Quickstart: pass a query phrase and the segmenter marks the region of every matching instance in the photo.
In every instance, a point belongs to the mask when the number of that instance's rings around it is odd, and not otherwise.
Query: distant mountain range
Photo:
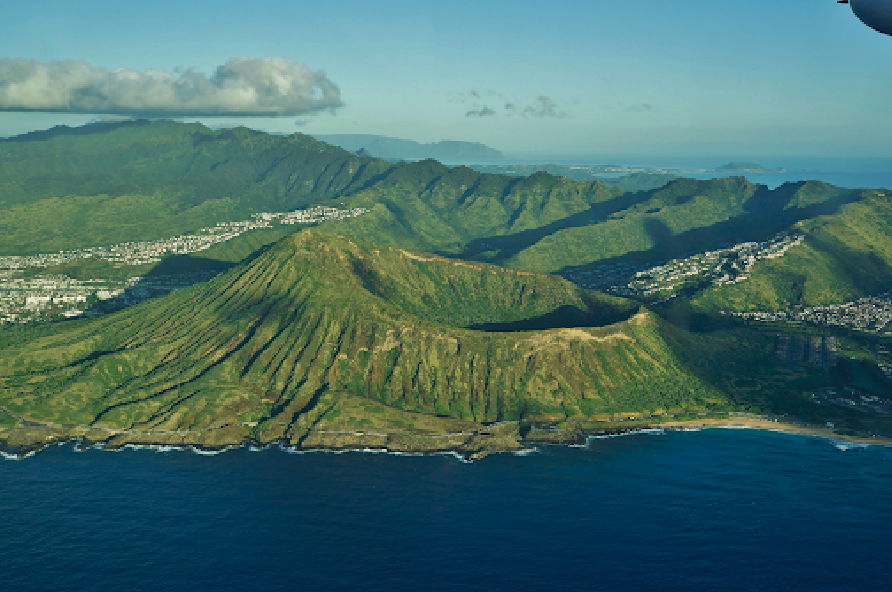
[[[352,152],[363,151],[369,155],[379,158],[405,160],[418,160],[430,158],[450,162],[467,162],[481,160],[501,159],[504,155],[499,151],[480,143],[448,140],[424,144],[409,140],[366,134],[336,134],[334,135],[313,135],[316,139]]]

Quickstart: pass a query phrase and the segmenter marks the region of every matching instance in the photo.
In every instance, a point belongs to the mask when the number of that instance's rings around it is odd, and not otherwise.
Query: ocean
[[[52,447],[22,461],[0,460],[0,581],[5,591],[170,590],[186,591],[317,590],[383,591],[604,590],[785,590],[840,591],[883,589],[892,581],[892,447],[847,445],[821,438],[753,430],[711,429],[700,431],[670,431],[591,440],[585,448],[543,447],[524,455],[498,454],[470,464],[450,456],[399,456],[380,453],[288,453],[275,448],[262,451],[234,450],[210,457],[185,451],[76,451],[71,444]]]

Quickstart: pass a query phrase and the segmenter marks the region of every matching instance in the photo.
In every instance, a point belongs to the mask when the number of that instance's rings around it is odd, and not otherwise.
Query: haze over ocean
[[[892,450],[882,446],[854,447],[812,437],[748,430],[713,429],[591,440],[586,449],[549,447],[523,457],[504,453],[467,465],[451,457],[405,457],[363,453],[290,455],[275,449],[256,453],[241,449],[211,457],[178,451],[159,453],[142,450],[73,452],[71,445],[55,446],[23,461],[0,461],[0,562],[5,590],[88,590],[124,588],[146,590],[483,590],[506,589],[591,590],[785,590],[842,591],[873,589],[890,579]]]
[[[688,170],[720,167],[731,162],[752,162],[769,169],[786,168],[786,173],[743,174],[748,180],[775,188],[785,182],[794,182],[804,180],[820,180],[840,187],[853,188],[867,187],[892,189],[892,157],[830,157],[808,156],[765,156],[753,155],[647,156],[599,154],[593,155],[555,155],[515,156],[508,154],[504,159],[490,161],[482,164],[506,165],[515,164],[554,164],[572,166],[598,165],[613,164],[631,167],[682,169]],[[701,179],[709,179],[724,176],[741,176],[740,173],[685,173],[680,176]]]

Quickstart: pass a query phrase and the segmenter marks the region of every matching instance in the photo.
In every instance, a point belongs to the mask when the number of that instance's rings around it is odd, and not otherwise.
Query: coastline
[[[664,427],[671,427],[730,428],[757,429],[820,437],[836,441],[840,441],[858,444],[870,444],[892,446],[892,437],[875,435],[871,437],[846,434],[842,434],[832,428],[806,425],[795,423],[757,419],[744,419],[731,421],[725,420],[704,420],[688,422],[680,422],[688,425],[673,426],[669,421]]]
[[[133,448],[192,450],[199,454],[215,454],[242,447],[258,450],[276,446],[291,452],[336,452],[359,451],[423,455],[453,454],[467,461],[477,460],[491,453],[521,451],[527,449],[521,442],[517,424],[505,424],[473,431],[445,434],[417,432],[384,433],[357,431],[310,430],[299,436],[281,437],[259,440],[243,426],[226,426],[198,431],[174,433],[147,433],[80,426],[36,425],[32,424],[0,429],[0,456],[7,459],[25,459],[50,446],[72,442],[81,449],[93,447],[111,451]]]
[[[538,435],[533,438],[526,437],[523,442],[530,443],[576,445],[584,445],[587,438],[610,437],[660,430],[674,430],[683,431],[709,429],[751,429],[817,437],[836,442],[844,442],[859,445],[873,445],[892,446],[892,437],[881,435],[855,435],[844,433],[832,428],[757,417],[736,417],[717,419],[706,418],[682,421],[646,422],[622,428],[607,428],[599,430],[564,430],[560,432],[555,431],[555,436],[549,439],[548,434]]]
[[[27,425],[0,429],[0,457],[11,460],[20,460],[32,456],[50,446],[71,443],[81,450],[92,448],[114,451],[126,449],[182,450],[204,455],[212,455],[240,448],[257,451],[276,446],[289,453],[332,452],[363,452],[402,455],[453,455],[466,462],[482,459],[489,454],[512,452],[522,454],[530,453],[539,445],[585,446],[589,438],[615,437],[657,431],[717,429],[753,429],[819,437],[832,441],[863,445],[892,446],[892,436],[843,434],[832,428],[751,416],[722,418],[704,418],[692,420],[637,423],[633,425],[586,429],[579,426],[559,427],[553,424],[543,429],[531,429],[522,435],[518,421],[482,427],[475,432],[455,434],[335,432],[323,430],[311,430],[299,439],[279,438],[260,442],[239,426],[230,426],[190,433],[162,434],[110,431],[95,428]]]

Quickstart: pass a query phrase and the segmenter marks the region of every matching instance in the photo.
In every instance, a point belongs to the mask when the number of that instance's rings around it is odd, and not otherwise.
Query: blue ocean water
[[[892,582],[892,448],[837,446],[825,439],[760,431],[715,429],[591,440],[586,448],[547,447],[529,455],[498,454],[469,465],[451,457],[415,457],[360,453],[341,454],[232,451],[212,457],[183,452],[73,450],[71,445],[53,447],[23,461],[0,461],[0,581],[4,590],[330,590],[787,590],[842,591],[884,589]]]

